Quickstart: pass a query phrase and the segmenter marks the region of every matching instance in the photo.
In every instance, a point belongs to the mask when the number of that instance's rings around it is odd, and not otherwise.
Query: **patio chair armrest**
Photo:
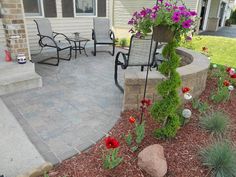
[[[52,37],[39,34],[37,34],[40,38],[39,42],[40,46],[44,46],[48,44],[45,44],[41,41],[46,38],[49,39],[54,43],[55,47],[59,48],[58,47],[58,46],[54,39],[53,37],[52,39]]]
[[[111,39],[112,39],[114,43],[115,41],[115,35],[113,31],[111,30],[109,30],[110,35],[109,33]]]
[[[56,37],[60,35],[64,37],[65,37],[65,39],[71,46],[71,43],[67,36],[65,34],[56,32],[52,32],[55,34],[53,38],[55,39]]]
[[[116,57],[115,61],[117,65],[120,65],[122,69],[126,69],[128,65],[128,53],[118,52],[116,56]],[[122,63],[119,59],[121,54],[123,60]]]
[[[96,43],[96,35],[94,29],[92,29],[92,41],[93,39]]]

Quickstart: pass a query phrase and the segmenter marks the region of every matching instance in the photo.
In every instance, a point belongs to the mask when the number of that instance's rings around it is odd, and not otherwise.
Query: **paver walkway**
[[[119,118],[122,106],[122,99],[123,95],[115,85],[113,80],[114,64],[114,57],[106,53],[98,53],[96,58],[90,54],[89,57],[80,54],[77,59],[73,59],[70,61],[61,61],[59,67],[43,65],[36,65],[36,70],[43,78],[43,87],[41,88],[4,96],[3,100],[21,124],[24,130],[45,160],[55,164],[74,155],[84,150],[101,138],[111,129]]]
[[[213,32],[208,32],[208,31],[200,33],[200,35],[207,35],[216,36],[220,36],[232,38],[236,38],[236,25],[232,25],[231,27],[223,27],[218,30],[219,31]]]

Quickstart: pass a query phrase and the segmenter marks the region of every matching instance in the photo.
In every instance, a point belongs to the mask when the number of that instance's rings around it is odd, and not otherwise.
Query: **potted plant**
[[[140,11],[135,11],[131,19],[129,20],[128,24],[134,26],[130,30],[131,33],[135,33],[137,37],[145,36],[149,33],[153,32],[153,36],[155,41],[162,42],[169,42],[174,38],[172,37],[179,38],[181,35],[186,34],[190,31],[194,24],[194,19],[197,13],[186,8],[186,6],[182,3],[181,5],[177,5],[177,1],[173,3],[172,1],[168,2],[168,1],[163,2],[163,0],[158,0],[158,3],[151,8],[144,8]]]

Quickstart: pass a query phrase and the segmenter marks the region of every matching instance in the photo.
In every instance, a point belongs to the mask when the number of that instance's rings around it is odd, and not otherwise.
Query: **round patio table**
[[[86,52],[86,48],[85,48],[88,41],[90,41],[90,39],[78,36],[74,37],[76,36],[72,37],[68,37],[68,40],[74,43],[74,47],[73,45],[72,50],[75,50],[75,58],[77,58],[77,51],[81,52],[79,53],[81,54],[82,49],[87,57],[88,57],[87,53]]]

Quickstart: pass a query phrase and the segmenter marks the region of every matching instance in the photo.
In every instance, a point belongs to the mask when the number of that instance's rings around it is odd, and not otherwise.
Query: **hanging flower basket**
[[[173,40],[174,34],[174,33],[169,27],[169,26],[160,25],[158,26],[154,26],[153,29],[153,37],[154,41],[161,42],[165,42],[167,43]]]

